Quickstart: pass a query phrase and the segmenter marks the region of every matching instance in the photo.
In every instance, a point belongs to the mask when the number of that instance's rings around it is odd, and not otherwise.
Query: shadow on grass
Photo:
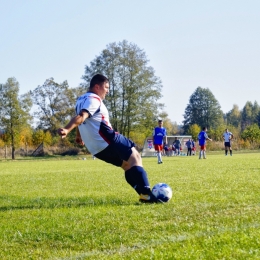
[[[43,208],[47,209],[64,208],[72,208],[100,206],[119,206],[134,205],[129,201],[125,201],[122,199],[110,197],[98,198],[85,197],[75,198],[76,197],[70,198],[56,198],[40,197],[32,199],[22,197],[10,196],[0,197],[0,211],[18,210],[31,209],[39,209]]]

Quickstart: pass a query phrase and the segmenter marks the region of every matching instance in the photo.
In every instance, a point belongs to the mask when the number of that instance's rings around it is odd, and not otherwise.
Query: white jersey
[[[232,133],[230,132],[226,132],[223,134],[224,142],[230,142],[232,135]]]
[[[115,131],[113,130],[111,125],[109,121],[109,117],[108,110],[99,96],[93,93],[88,92],[83,95],[79,97],[76,103],[76,114],[78,115],[82,109],[88,112],[89,116],[82,124],[78,126],[82,139],[85,145],[90,152],[94,155],[99,152],[105,149],[113,140],[115,135]]]

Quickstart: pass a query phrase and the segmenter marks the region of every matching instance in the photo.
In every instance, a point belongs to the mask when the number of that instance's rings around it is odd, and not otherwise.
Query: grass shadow
[[[35,209],[39,209],[43,208],[47,209],[64,208],[72,208],[100,206],[119,206],[134,205],[129,201],[125,201],[122,199],[112,197],[98,198],[86,197],[88,196],[80,197],[58,198],[41,197],[33,198],[34,199],[15,196],[0,196],[0,210],[1,212],[5,211],[16,210]]]

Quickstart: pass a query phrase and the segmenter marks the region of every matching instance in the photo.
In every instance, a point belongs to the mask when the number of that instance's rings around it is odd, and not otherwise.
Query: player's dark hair
[[[203,131],[207,129],[206,128],[205,126],[201,129],[203,129]]]
[[[109,82],[108,78],[101,74],[97,74],[93,76],[90,82],[90,86],[89,89],[92,89],[96,84],[101,85],[106,82]]]

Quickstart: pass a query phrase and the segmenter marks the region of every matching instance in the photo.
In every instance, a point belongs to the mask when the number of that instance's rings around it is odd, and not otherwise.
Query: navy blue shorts
[[[225,147],[231,147],[231,142],[225,142]]]
[[[135,147],[135,143],[131,141],[131,140],[120,134],[116,134],[113,142],[106,147],[105,149],[98,153],[94,155],[96,157],[101,160],[119,167],[122,165],[123,161],[128,161],[129,157],[131,156],[132,152],[131,147]]]

